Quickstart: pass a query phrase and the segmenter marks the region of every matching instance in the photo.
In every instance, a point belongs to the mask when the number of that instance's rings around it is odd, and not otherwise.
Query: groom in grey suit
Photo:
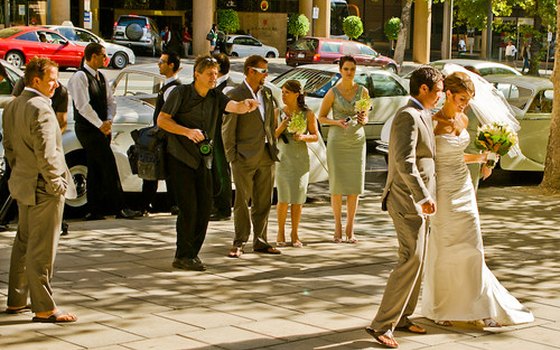
[[[270,89],[263,85],[268,74],[268,63],[266,59],[257,55],[252,55],[247,58],[244,65],[245,80],[227,94],[232,100],[239,101],[251,98],[259,101],[259,107],[255,110],[240,117],[236,114],[229,114],[224,119],[222,129],[222,137],[227,160],[231,163],[233,178],[236,188],[234,204],[234,219],[235,237],[228,256],[234,258],[240,257],[243,252],[243,247],[249,238],[252,224],[254,234],[253,239],[253,251],[269,254],[280,254],[280,251],[270,245],[267,240],[268,217],[271,208],[274,179],[274,164],[278,159],[278,151],[274,134],[276,126],[273,97]],[[251,209],[249,213],[249,202],[251,202]]]
[[[18,313],[27,310],[27,297],[31,298],[31,308],[34,313],[33,322],[73,322],[77,320],[76,316],[58,309],[53,298],[53,292],[50,282],[53,275],[53,266],[60,233],[65,195],[75,198],[75,189],[65,161],[61,134],[58,122],[50,100],[58,86],[58,65],[49,59],[35,57],[27,64],[24,78],[26,87],[19,97],[10,102],[3,113],[4,147],[7,159],[12,171],[9,181],[10,194],[17,201],[19,213],[17,233],[13,245],[10,264],[7,313]]]
[[[419,294],[424,251],[426,244],[426,216],[435,213],[435,142],[432,126],[430,109],[435,107],[443,91],[443,78],[441,73],[432,67],[422,67],[413,72],[410,82],[411,100],[395,116],[390,133],[389,148],[388,177],[382,197],[382,209],[388,211],[393,220],[399,243],[398,262],[389,277],[384,295],[376,316],[366,331],[382,344],[391,349],[399,346],[393,336],[394,329],[422,334],[426,333],[425,329],[411,322],[408,317],[414,312]]]

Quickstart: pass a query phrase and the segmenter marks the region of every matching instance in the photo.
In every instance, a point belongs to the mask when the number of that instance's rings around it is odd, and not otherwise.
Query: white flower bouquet
[[[302,111],[300,111],[293,114],[292,115],[287,127],[288,132],[295,134],[303,134],[306,132],[307,128],[307,122]]]
[[[486,165],[491,168],[494,167],[498,158],[498,155],[502,156],[508,153],[512,146],[518,143],[518,137],[515,131],[508,125],[504,123],[495,122],[490,124],[486,124],[478,128],[478,133],[475,142],[476,147],[482,150],[491,152],[488,155]]]
[[[371,110],[372,106],[371,101],[369,98],[370,97],[364,97],[355,102],[355,108],[354,108],[356,113],[363,112],[367,112]]]

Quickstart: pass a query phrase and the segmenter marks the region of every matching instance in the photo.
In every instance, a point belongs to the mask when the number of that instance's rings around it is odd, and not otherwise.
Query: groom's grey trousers
[[[394,223],[399,244],[398,257],[398,263],[390,275],[386,287],[379,309],[370,326],[377,331],[383,331],[397,327],[406,326],[410,324],[408,317],[414,312],[417,302],[421,285],[424,249],[427,245],[426,228],[426,222],[417,212],[412,201],[395,200],[393,192],[389,194],[386,200],[388,211]]]

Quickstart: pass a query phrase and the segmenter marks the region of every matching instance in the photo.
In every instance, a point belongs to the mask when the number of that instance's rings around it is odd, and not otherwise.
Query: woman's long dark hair
[[[297,102],[298,108],[303,111],[307,111],[310,108],[306,105],[305,100],[305,95],[302,88],[301,83],[297,80],[288,80],[283,84],[282,88],[284,88],[291,92],[296,93],[298,93]]]

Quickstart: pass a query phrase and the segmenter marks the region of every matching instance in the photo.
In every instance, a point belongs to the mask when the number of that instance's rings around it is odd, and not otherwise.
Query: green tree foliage
[[[295,36],[296,40],[301,36],[305,35],[309,32],[310,24],[309,19],[303,14],[293,14],[289,17],[288,24],[288,33]]]
[[[343,21],[343,30],[345,34],[346,35],[350,38],[353,39],[357,39],[363,32],[363,24],[360,18],[356,16],[347,16]]]
[[[237,12],[231,9],[224,10],[217,10],[218,20],[218,28],[223,31],[227,34],[235,33],[236,31],[240,29],[240,24],[239,17]]]
[[[400,18],[396,17],[393,17],[387,21],[384,27],[384,30],[385,34],[389,40],[397,40],[399,32],[400,32],[401,28],[401,22]]]

